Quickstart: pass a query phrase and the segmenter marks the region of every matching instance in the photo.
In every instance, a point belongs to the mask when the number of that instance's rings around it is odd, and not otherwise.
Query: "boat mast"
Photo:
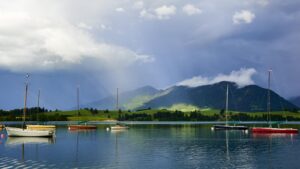
[[[80,111],[79,113],[80,108],[79,101],[79,86],[77,86],[77,115],[79,119],[79,115]]]
[[[118,99],[119,95],[118,97],[118,89],[117,87],[117,91],[116,102],[116,109],[118,112],[119,108],[119,106],[118,103],[119,105],[118,101],[119,97]]]
[[[40,88],[38,91],[38,96],[37,109],[36,120],[38,121],[39,120],[38,117],[39,110],[40,106],[39,107],[40,103]]]
[[[25,89],[25,94],[24,103],[23,118],[22,117],[23,123],[23,130],[25,127],[26,114],[27,100],[28,88],[28,84],[29,74],[26,74]]]
[[[271,117],[270,113],[271,109],[271,100],[270,102],[271,96],[270,88],[271,78],[271,74],[272,70],[270,70],[272,69],[268,70],[268,96],[267,109],[269,118],[268,121],[270,126]]]
[[[228,89],[228,85],[227,83],[226,96],[226,106],[225,111],[226,123],[226,127],[228,124],[227,114],[228,110],[228,93],[229,93]]]

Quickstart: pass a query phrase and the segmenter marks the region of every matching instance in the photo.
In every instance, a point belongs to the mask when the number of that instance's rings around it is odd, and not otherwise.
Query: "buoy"
[[[6,137],[5,136],[4,134],[1,134],[1,137],[2,139]]]
[[[211,127],[211,130],[214,131],[214,127]]]
[[[108,126],[106,129],[108,132],[110,130]]]

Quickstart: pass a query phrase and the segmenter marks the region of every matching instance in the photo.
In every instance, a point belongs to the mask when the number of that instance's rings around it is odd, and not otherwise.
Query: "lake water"
[[[57,127],[55,139],[41,138],[7,138],[5,130],[0,131],[1,135],[0,144],[0,168],[18,168],[107,168],[138,169],[163,168],[163,169],[218,168],[300,168],[300,139],[299,135],[253,135],[251,132],[247,133],[240,131],[210,131],[211,125],[193,125],[189,124],[171,125],[161,125],[155,124],[139,125],[130,125],[130,129],[127,131],[116,132],[106,131],[107,125],[98,125],[98,129],[94,131],[86,131],[74,132],[68,131],[66,126]]]

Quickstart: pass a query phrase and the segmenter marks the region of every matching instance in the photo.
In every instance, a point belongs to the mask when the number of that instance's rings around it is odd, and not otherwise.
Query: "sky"
[[[115,93],[117,86],[121,92],[147,85],[162,89],[175,85],[183,85],[193,87],[217,82],[225,80],[236,82],[240,87],[251,84],[256,84],[263,87],[267,87],[267,71],[272,68],[272,89],[286,98],[300,95],[300,67],[299,45],[300,39],[300,1],[260,0],[151,0],[120,0],[116,1],[96,0],[25,0],[11,0],[0,3],[0,109],[8,109],[19,108],[23,107],[25,77],[26,73],[30,73],[29,84],[29,106],[36,106],[38,89],[41,91],[41,106],[53,109],[67,109],[76,106],[76,88],[80,87],[80,100],[82,105]]]

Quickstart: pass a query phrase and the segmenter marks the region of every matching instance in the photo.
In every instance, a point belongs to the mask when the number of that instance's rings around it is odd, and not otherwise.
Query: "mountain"
[[[250,85],[239,88],[235,83],[229,82],[220,82],[215,84],[196,87],[178,86],[174,86],[164,90],[158,90],[150,86],[146,86],[135,90],[123,93],[119,95],[119,104],[121,109],[132,110],[152,108],[153,109],[162,109],[164,108],[178,110],[191,110],[207,108],[224,109],[225,105],[226,91],[226,86],[229,85],[229,109],[235,111],[249,112],[258,111],[267,111],[267,96],[268,90],[256,85]],[[271,90],[271,110],[273,111],[286,110],[284,109],[292,110],[299,108],[293,104],[276,93]],[[116,96],[111,96],[84,106],[85,107],[91,107],[99,109],[115,109],[116,105]]]
[[[299,107],[300,107],[300,96],[292,98],[289,100],[289,101],[295,105]]]
[[[119,107],[122,109],[132,109],[144,105],[142,104],[152,98],[152,96],[160,92],[160,90],[153,88],[155,87],[149,86],[145,86],[140,88],[122,93],[119,94]],[[82,107],[102,109],[115,109],[116,107],[116,94],[104,98],[99,100],[82,106]]]
[[[206,107],[211,108],[222,109],[225,107],[226,89],[227,83],[229,86],[229,110],[248,112],[255,111],[266,111],[267,107],[267,89],[262,88],[256,85],[251,85],[240,88],[234,83],[228,82],[221,82],[215,84],[196,87],[175,86],[167,90],[166,94],[162,94],[161,96],[155,97],[147,102],[145,102],[141,108],[148,108],[146,107],[156,108],[171,107],[175,105],[180,104],[192,105],[200,108],[204,108]],[[288,109],[297,109],[297,107],[277,94],[271,90],[271,107],[272,111]]]

